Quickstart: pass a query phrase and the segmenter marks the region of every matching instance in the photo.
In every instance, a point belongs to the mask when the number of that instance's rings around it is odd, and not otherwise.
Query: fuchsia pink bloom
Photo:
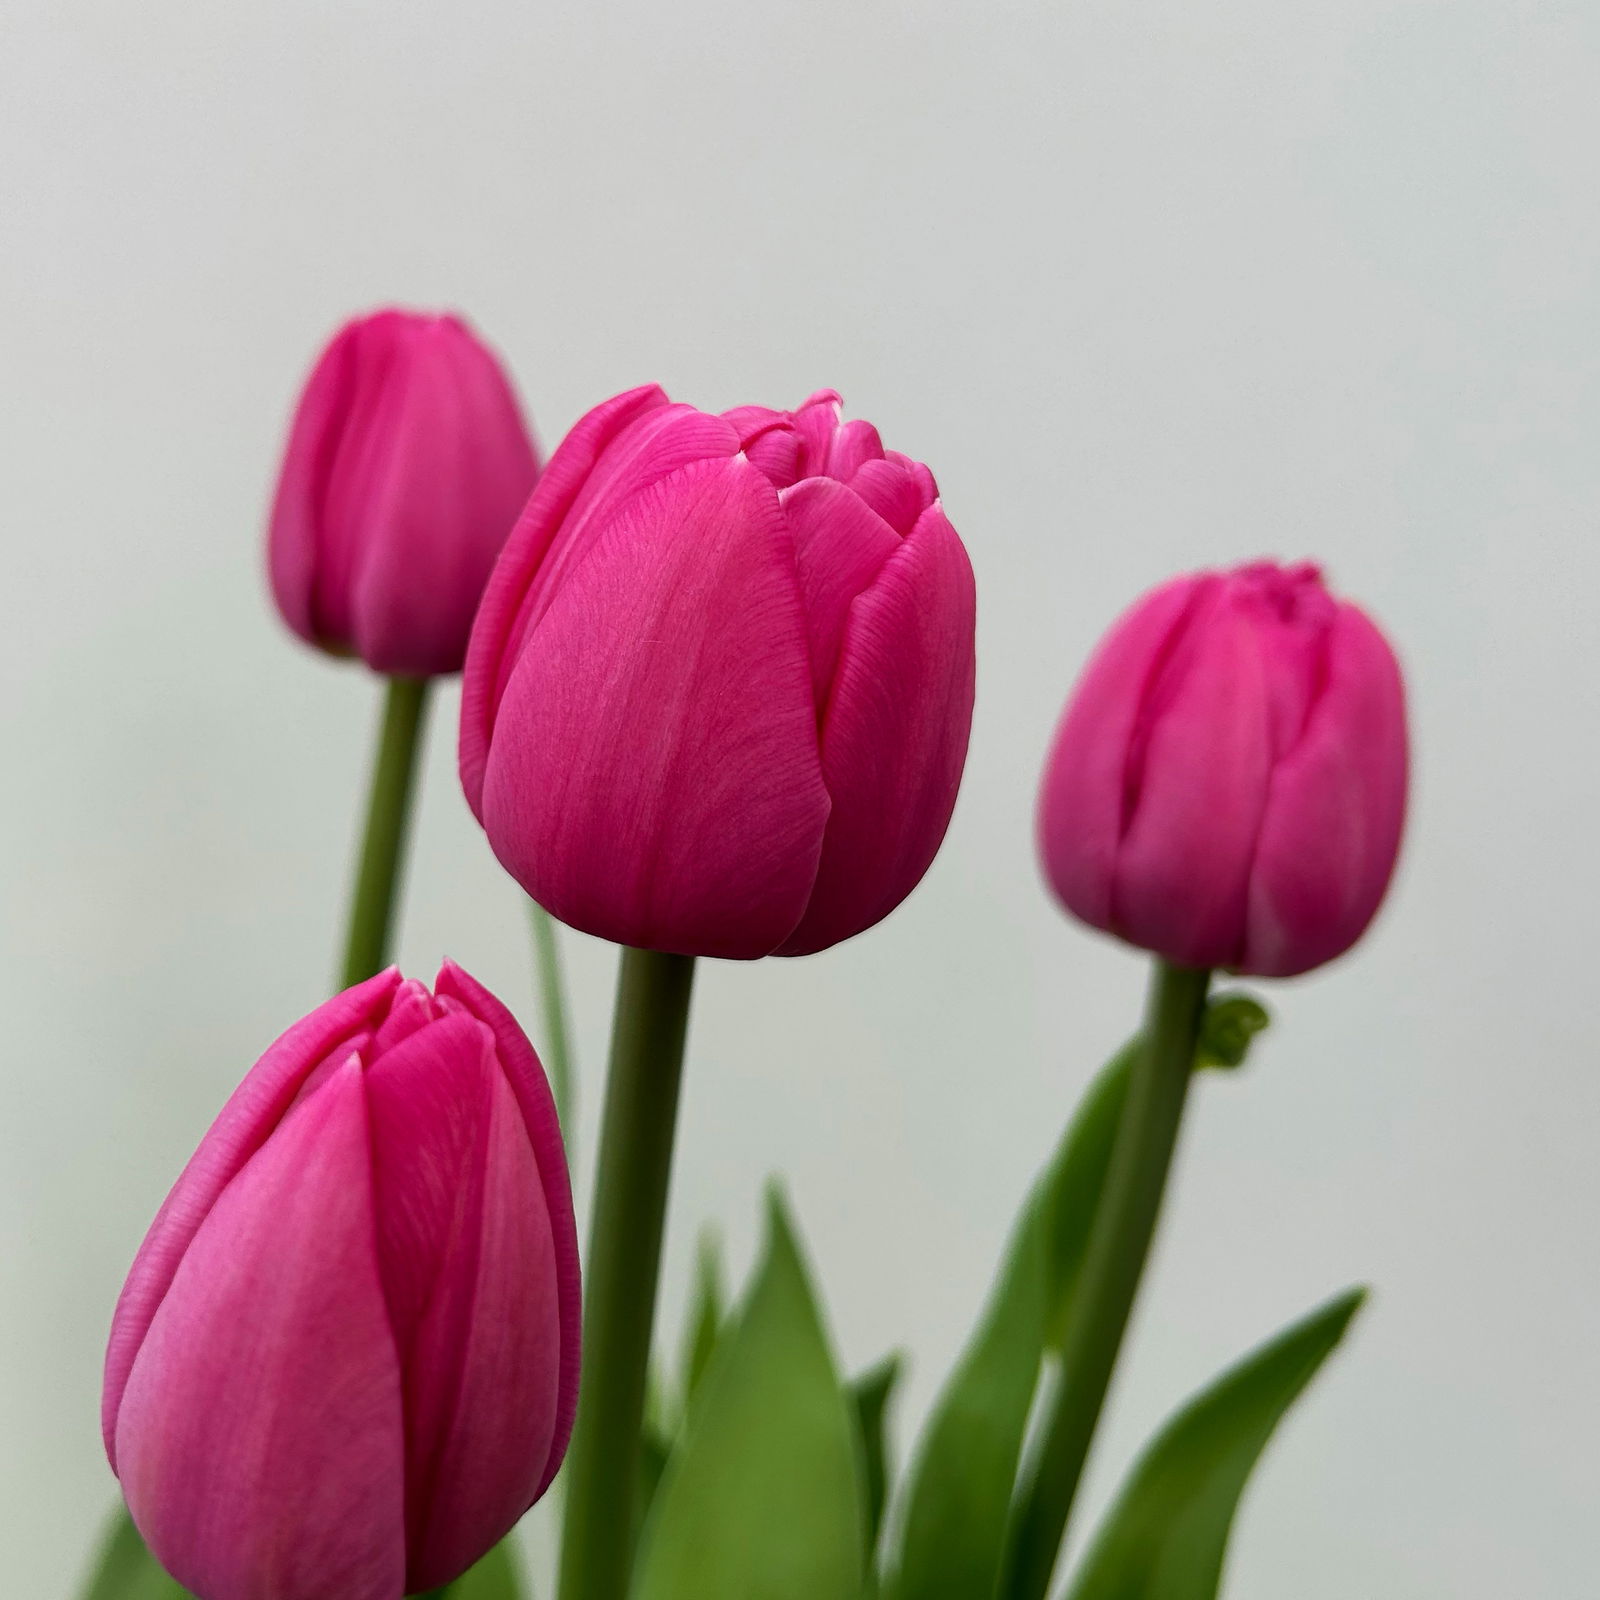
[[[308,642],[338,654],[356,654],[377,671],[421,677],[460,670],[472,620],[490,570],[538,476],[538,458],[508,379],[494,356],[459,318],[388,310],[349,322],[331,341],[310,376],[294,420],[271,517],[268,560],[274,595],[287,624]]]
[[[461,969],[446,963],[432,992],[390,970],[328,1001],[276,1041],[232,1096],[162,1207],[135,1262],[117,1308],[107,1356],[103,1408],[105,1443],[136,1524],[159,1561],[203,1600],[385,1600],[452,1581],[500,1539],[554,1478],[571,1429],[579,1369],[579,1274],[567,1169],[551,1096],[536,1055],[508,1011]]]
[[[640,948],[739,958],[818,951],[877,923],[915,887],[937,852],[952,812],[967,747],[974,687],[974,588],[971,567],[925,466],[883,446],[870,423],[841,421],[839,397],[824,391],[792,414],[751,406],[713,416],[645,387],[615,397],[584,416],[555,454],[491,577],[468,650],[459,753],[465,793],[501,862],[552,914],[585,931]]]
[[[1400,669],[1384,636],[1359,609],[1328,594],[1316,566],[1260,563],[1173,579],[1144,597],[1116,623],[1090,663],[1065,712],[1046,769],[1039,810],[1039,840],[1048,876],[1065,907],[1090,924],[1179,963],[1274,976],[1300,973],[1332,959],[1355,942],[1376,912],[1391,876],[1401,837],[1407,782],[1406,718]]]

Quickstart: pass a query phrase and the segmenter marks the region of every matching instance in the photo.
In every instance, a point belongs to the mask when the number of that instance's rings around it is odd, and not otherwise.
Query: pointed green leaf
[[[449,1600],[522,1600],[524,1589],[520,1577],[520,1562],[514,1548],[514,1538],[510,1535],[444,1591]]]
[[[902,1356],[896,1351],[851,1381],[847,1391],[855,1412],[861,1453],[865,1520],[864,1545],[869,1565],[875,1552],[890,1472],[886,1419],[888,1404],[902,1370]]]
[[[1338,1343],[1366,1295],[1359,1289],[1341,1294],[1258,1349],[1200,1393],[1168,1422],[1136,1465],[1100,1529],[1068,1591],[1068,1600],[1216,1600],[1232,1521],[1248,1477],[1282,1417]]]
[[[1083,1098],[1041,1183],[1046,1197],[1050,1278],[1047,1344],[1052,1351],[1060,1348],[1075,1300],[1099,1199],[1104,1186],[1126,1096],[1131,1068],[1141,1042],[1137,1035],[1098,1073]]]
[[[885,1588],[897,1600],[937,1600],[945,1595],[985,1600],[992,1594],[998,1573],[1016,1469],[1039,1371],[1049,1304],[1049,1252],[1045,1214],[1036,1191],[1019,1223],[1000,1279],[992,1293],[980,1325],[941,1396],[925,1431],[907,1503],[898,1570]]]
[[[683,1357],[683,1385],[684,1409],[687,1414],[714,1353],[725,1317],[725,1298],[723,1290],[720,1248],[716,1232],[709,1228],[702,1232],[697,1253],[695,1287],[685,1339]]]
[[[1017,1469],[1044,1355],[1060,1347],[1074,1304],[1139,1042],[1135,1035],[1093,1080],[1013,1231],[1008,1257],[981,1319],[925,1430],[907,1501],[898,1573],[886,1589],[895,1600],[989,1599],[998,1581]],[[1246,997],[1230,994],[1208,1009],[1201,1055],[1237,1066],[1267,1019],[1260,1005]]]
[[[647,1416],[641,1430],[634,1512],[634,1538],[636,1546],[646,1524],[667,1463],[672,1453],[672,1438],[662,1425]]]
[[[172,1579],[148,1551],[125,1508],[119,1504],[110,1522],[93,1575],[83,1593],[83,1600],[187,1600],[188,1592]]]
[[[1048,1167],[1031,1192],[978,1328],[940,1397],[924,1433],[907,1503],[898,1572],[886,1591],[897,1600],[937,1600],[955,1594],[987,1600],[998,1582],[1019,1459],[1046,1346],[1057,1341],[1070,1311],[1123,1103],[1137,1038],[1114,1057],[1091,1084]]]
[[[633,1600],[857,1600],[863,1585],[863,1511],[853,1418],[838,1378],[815,1299],[784,1205],[773,1192],[765,1256],[735,1327],[720,1342],[686,1434],[668,1464],[642,1541]]]

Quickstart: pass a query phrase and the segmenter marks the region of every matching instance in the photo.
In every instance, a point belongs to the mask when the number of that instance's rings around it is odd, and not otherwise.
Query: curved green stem
[[[632,1521],[659,1267],[694,962],[688,957],[628,949],[622,955],[609,1071],[596,1173],[585,1307],[584,1374],[576,1426],[565,1468],[565,1505],[559,1593],[562,1600],[623,1600],[628,1588],[632,1555]]]
[[[544,1019],[546,1048],[543,1059],[548,1070],[559,1121],[570,1151],[573,1136],[574,1084],[565,995],[554,919],[536,902],[529,900],[541,1005]]]
[[[394,906],[415,781],[429,683],[427,679],[393,677],[388,680],[377,751],[375,757],[360,862],[351,904],[342,982],[346,988],[380,971],[388,962]]]
[[[1210,973],[1157,960],[1151,983],[1141,1050],[1135,1061],[1105,1183],[1086,1252],[1075,1309],[1062,1346],[1060,1379],[1050,1414],[1015,1509],[1002,1594],[1009,1600],[1044,1600],[1150,1248],[1193,1071]]]

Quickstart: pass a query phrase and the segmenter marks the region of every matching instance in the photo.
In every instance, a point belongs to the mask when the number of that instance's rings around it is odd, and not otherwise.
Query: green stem
[[[625,948],[621,960],[610,1064],[599,1146],[585,1307],[584,1375],[576,1427],[565,1467],[566,1492],[559,1592],[562,1600],[624,1600],[630,1578],[632,1520],[652,1329],[693,968],[690,958]]]
[[[1054,1403],[1016,1507],[1002,1593],[1009,1600],[1044,1600],[1135,1298],[1157,1221],[1192,1074],[1210,974],[1207,970],[1178,967],[1158,959],[1152,975],[1141,1050],[1135,1060],[1105,1182],[1087,1247],[1074,1314],[1065,1335]]]
[[[537,902],[529,901],[541,1005],[545,1022],[546,1046],[544,1061],[549,1073],[558,1116],[569,1150],[573,1136],[574,1090],[569,1033],[559,953],[554,920]]]
[[[393,677],[388,680],[377,751],[375,756],[360,864],[351,903],[343,979],[346,988],[379,972],[388,962],[393,909],[416,774],[429,679]]]

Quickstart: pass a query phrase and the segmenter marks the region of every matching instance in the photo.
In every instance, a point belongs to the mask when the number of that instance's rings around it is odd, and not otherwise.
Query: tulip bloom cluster
[[[1329,596],[1316,566],[1258,563],[1174,579],[1145,596],[1117,623],[1092,660],[1063,717],[1047,769],[1039,811],[1040,844],[1048,875],[1064,906],[1087,922],[1182,964],[1273,976],[1301,973],[1340,955],[1360,936],[1381,903],[1398,851],[1405,806],[1407,761],[1404,699],[1399,667],[1383,635],[1357,607]]]
[[[974,701],[974,574],[925,465],[890,449],[827,390],[790,413],[752,405],[710,415],[643,386],[596,406],[568,434],[544,474],[499,363],[458,320],[387,312],[348,324],[324,353],[300,403],[271,521],[271,580],[285,620],[306,640],[406,679],[465,669],[458,761],[467,799],[500,863],[549,913],[630,947],[600,1150],[589,1392],[565,1487],[564,1600],[620,1600],[629,1591],[638,1443],[692,965],[676,957],[806,955],[871,928],[914,890],[943,841],[962,774]],[[135,1260],[113,1320],[102,1403],[105,1446],[149,1551],[201,1600],[387,1600],[452,1583],[500,1540],[556,1476],[574,1426],[579,1364],[579,1267],[562,1135],[540,1061],[507,1009],[448,962],[431,990],[390,970],[335,996],[282,1036],[244,1079],[172,1190]],[[959,1505],[969,1431],[953,1428],[905,1517],[904,1600],[941,1600],[951,1584],[1043,1600],[1136,1286],[1199,1046],[1210,970],[1298,974],[1347,950],[1378,910],[1400,846],[1407,768],[1404,695],[1393,651],[1361,610],[1328,594],[1315,567],[1260,563],[1173,579],[1133,606],[1095,653],[1059,724],[1039,802],[1039,842],[1049,881],[1070,912],[1159,956],[1150,1022],[1059,1159],[1085,1163],[1041,1192],[1083,1195],[1083,1263],[1060,1359],[1077,1384],[1043,1409],[1034,1466],[998,1484],[1004,1428],[968,1507]],[[376,778],[358,905],[372,878],[371,948],[352,937],[352,975],[382,960],[425,684],[391,683],[415,708]],[[783,1292],[810,1382],[831,1385],[830,1358],[793,1245]],[[829,1459],[855,1460],[858,1415],[841,1394],[807,1389],[808,1426],[838,1426]],[[829,1513],[843,1550],[819,1553],[822,1573],[861,1576],[860,1519]],[[660,1535],[697,1587],[705,1523],[693,1505],[690,1528]],[[761,1556],[740,1526],[708,1570],[756,1571]],[[1013,1321],[1042,1341],[1043,1286],[1030,1279]],[[1221,1549],[1227,1522],[1184,1535],[1193,1550]],[[1022,1341],[1014,1376],[1037,1379],[1044,1355]],[[1018,1463],[1031,1411],[1010,1404]],[[721,1444],[767,1448],[744,1421]],[[958,1373],[950,1406],[966,1419],[974,1402]],[[1135,1517],[1140,1549],[1164,1532]]]
[[[548,1088],[533,1049],[505,1008],[459,968],[446,964],[432,993],[391,970],[332,999],[286,1033],[245,1078],[174,1187],[142,1246],[118,1305],[107,1357],[103,1418],[106,1446],[135,1520],[152,1551],[184,1585],[207,1600],[385,1600],[452,1581],[500,1539],[548,1485],[563,1457],[575,1409],[579,1354],[578,1264],[566,1163]]]
[[[486,578],[538,476],[538,458],[509,382],[493,354],[454,316],[433,317],[390,310],[352,321],[330,342],[307,383],[292,428],[270,523],[269,562],[272,587],[284,619],[306,641],[337,654],[355,654],[376,671],[420,677],[459,671]]]
[[[974,591],[971,567],[925,466],[884,447],[870,423],[841,421],[838,396],[822,392],[792,414],[749,405],[717,416],[676,404],[653,385],[620,395],[583,417],[557,451],[492,575],[472,636],[464,682],[460,753],[464,790],[502,864],[550,912],[579,929],[640,948],[739,958],[815,952],[876,924],[914,888],[935,856],[952,812],[966,751],[974,688]]]

